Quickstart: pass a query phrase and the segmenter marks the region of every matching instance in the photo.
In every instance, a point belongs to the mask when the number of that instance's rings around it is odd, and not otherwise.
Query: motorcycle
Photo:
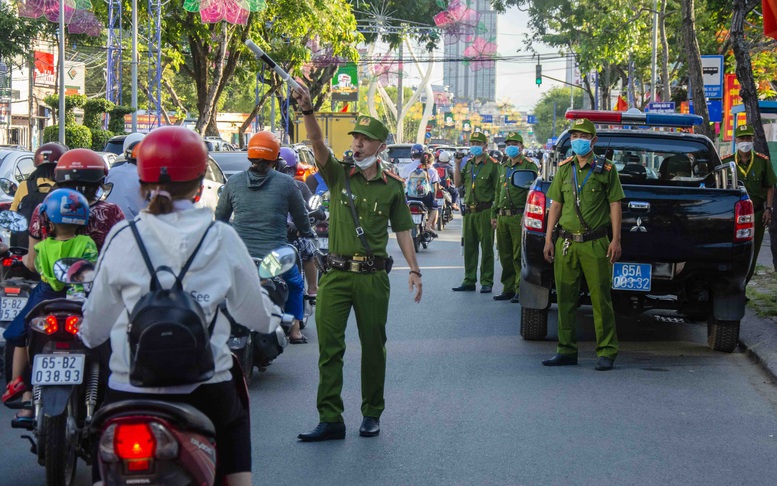
[[[225,304],[221,304],[220,309],[230,322],[231,330],[228,346],[240,364],[244,377],[248,382],[252,377],[255,366],[261,371],[265,371],[275,358],[282,354],[288,343],[287,335],[290,331],[294,318],[289,314],[283,314],[281,320],[281,326],[273,333],[268,334],[252,331],[236,322],[228,312]],[[269,253],[264,259],[255,259],[263,287],[268,290],[271,298],[275,304],[282,308],[288,295],[288,290],[285,283],[280,275],[292,268],[297,257],[296,249],[289,245],[285,245]]]
[[[453,220],[452,199],[450,193],[446,190],[442,188],[436,191],[435,197],[438,208],[437,231],[443,230],[446,225]]]
[[[415,251],[418,252],[420,247],[427,249],[429,244],[434,237],[431,233],[426,230],[427,213],[427,209],[423,202],[419,201],[411,200],[408,204],[413,221],[415,225],[411,232]]]
[[[116,402],[102,407],[95,415],[91,425],[92,432],[97,435],[97,458],[103,483],[107,485],[152,484],[176,486],[194,484],[204,486],[212,486],[216,479],[217,445],[215,439],[215,428],[207,416],[190,405],[156,400],[143,399]],[[268,254],[261,262],[258,269],[260,278],[265,280],[274,279],[291,268],[295,261],[294,248],[284,246]],[[248,409],[248,392],[244,381],[240,376],[240,364],[237,357],[233,355],[232,373],[236,383],[240,383],[238,395]],[[270,297],[282,297],[274,294],[274,288]],[[284,341],[286,336],[277,336]]]
[[[9,408],[33,410],[33,420],[29,423],[12,422],[12,427],[30,430],[33,435],[21,435],[31,443],[31,452],[37,455],[39,464],[45,467],[47,485],[69,485],[74,481],[78,457],[83,458],[87,464],[91,464],[91,447],[88,439],[89,427],[96,409],[100,383],[100,365],[96,352],[87,348],[77,335],[82,321],[82,309],[85,299],[84,293],[71,287],[68,292],[68,297],[42,301],[29,312],[25,320],[29,328],[28,351],[32,369],[30,382],[34,400],[26,402],[19,401],[6,403]],[[68,282],[67,275],[70,270],[76,268],[71,273],[83,276],[94,272],[93,265],[85,260],[67,258],[56,261],[53,272],[59,281]]]

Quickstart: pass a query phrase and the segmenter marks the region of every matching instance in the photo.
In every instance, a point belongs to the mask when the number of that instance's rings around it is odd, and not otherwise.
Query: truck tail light
[[[531,190],[528,195],[526,207],[524,215],[524,225],[525,229],[535,231],[544,231],[545,227],[545,216],[546,198],[545,194],[538,190]]]
[[[744,199],[737,202],[735,206],[735,227],[734,242],[741,242],[751,240],[754,238],[755,223],[754,218],[754,210],[752,201],[749,199]]]

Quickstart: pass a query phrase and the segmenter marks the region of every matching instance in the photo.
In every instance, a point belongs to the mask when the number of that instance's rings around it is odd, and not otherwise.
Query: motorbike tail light
[[[528,195],[524,218],[524,226],[527,230],[544,231],[545,219],[546,196],[541,191],[535,190],[531,190]]]
[[[56,342],[55,343],[55,348],[59,350],[62,349],[70,349],[71,347],[71,343],[66,341],[58,341]]]
[[[155,456],[156,440],[148,423],[130,423],[128,424],[117,424],[114,435],[114,450],[119,459],[129,461],[147,461]]]
[[[36,317],[30,322],[30,326],[34,329],[40,332],[50,335],[55,333],[59,330],[58,321],[55,315],[50,315],[45,317]]]
[[[425,210],[424,206],[416,205],[412,205],[411,207],[410,205],[410,210],[411,214],[424,214]]]
[[[2,263],[3,267],[10,267],[13,265],[14,261],[14,259],[10,257],[8,257],[2,259]]]
[[[17,287],[5,287],[4,290],[6,295],[17,295],[21,293],[21,288]]]
[[[78,333],[80,325],[82,321],[82,318],[78,316],[67,316],[65,323],[65,330],[69,333],[74,335]]]
[[[156,422],[153,422],[149,424],[156,441],[155,459],[168,460],[177,458],[179,453],[179,443],[167,427],[160,423]]]
[[[753,204],[750,199],[744,199],[737,202],[735,206],[735,227],[734,242],[741,242],[751,240],[754,238],[755,225]]]

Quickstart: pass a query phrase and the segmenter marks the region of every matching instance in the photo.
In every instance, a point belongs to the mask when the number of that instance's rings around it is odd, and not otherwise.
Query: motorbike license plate
[[[328,250],[328,238],[320,238],[318,239],[319,243],[319,249],[324,250]]]
[[[85,364],[85,355],[81,354],[37,354],[34,359],[32,377],[31,381],[33,385],[77,385],[83,383],[83,372]]]
[[[436,199],[436,203],[437,203],[439,207],[443,207],[445,202],[444,198],[438,198],[440,199]]]
[[[613,267],[612,289],[616,290],[651,291],[652,273],[652,268],[651,264],[624,263],[616,262]]]
[[[0,321],[12,321],[26,304],[28,299],[25,297],[9,297],[3,296],[0,300]]]
[[[416,224],[421,224],[423,216],[424,215],[418,214],[412,214],[412,219],[415,225]]]

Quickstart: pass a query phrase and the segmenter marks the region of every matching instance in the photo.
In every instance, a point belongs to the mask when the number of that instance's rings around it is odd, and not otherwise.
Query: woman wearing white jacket
[[[209,208],[195,208],[191,201],[200,188],[207,161],[207,149],[198,134],[182,127],[164,127],[152,131],[141,143],[138,153],[138,170],[142,192],[150,196],[149,206],[134,221],[154,268],[165,264],[178,274],[199,243],[203,241],[183,281],[184,290],[198,300],[209,323],[218,312],[210,342],[216,370],[212,378],[203,383],[157,388],[137,387],[130,384],[130,352],[127,337],[128,316],[140,298],[149,291],[150,275],[128,223],[117,224],[108,235],[98,265],[92,291],[84,307],[84,319],[80,329],[81,337],[87,346],[96,347],[110,338],[112,349],[109,383],[105,403],[147,396],[191,404],[207,415],[216,427],[218,450],[218,472],[225,475],[230,485],[251,485],[251,458],[249,416],[237,395],[237,386],[231,375],[232,359],[227,343],[230,335],[230,323],[217,307],[223,302],[236,322],[262,333],[275,332],[280,323],[280,311],[261,287],[256,268],[243,242],[230,226],[217,222],[211,227],[213,216]],[[173,276],[161,271],[158,276],[164,288],[172,286]]]

